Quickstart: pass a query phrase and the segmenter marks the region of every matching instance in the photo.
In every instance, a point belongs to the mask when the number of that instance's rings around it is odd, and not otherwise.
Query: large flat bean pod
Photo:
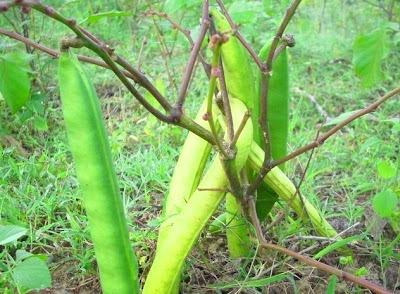
[[[228,186],[228,182],[219,158],[215,158],[212,164],[201,181],[199,187],[207,189],[218,188],[222,190],[196,190],[182,210],[175,218],[166,220],[166,224],[171,226],[167,236],[163,242],[163,246],[158,250],[155,258],[147,278],[143,292],[145,294],[165,294],[173,293],[177,281],[179,281],[182,267],[186,258],[197,239],[199,235],[225,195],[224,189]],[[246,161],[250,150],[253,132],[252,125],[249,119],[237,143],[238,154],[235,160],[237,170],[241,170]],[[239,126],[244,114],[247,110],[246,106],[237,99],[231,99],[232,112],[235,130]]]
[[[286,48],[281,51],[279,55],[273,63],[272,72],[269,81],[268,93],[267,110],[271,156],[274,160],[285,156],[287,152],[288,126],[289,120],[289,68]],[[260,220],[264,220],[278,198],[276,193],[268,186],[264,182],[257,190],[257,213]],[[258,56],[262,61],[266,61],[272,41],[271,38],[261,49]],[[263,146],[261,130],[257,126],[255,128],[254,140],[259,146]],[[259,103],[256,102],[253,113],[253,121],[257,120],[260,116]],[[261,71],[256,77],[257,93],[257,97],[260,97],[261,79]],[[279,166],[284,171],[284,163]]]
[[[58,75],[62,106],[69,144],[75,165],[78,179],[82,193],[82,199],[88,218],[90,232],[94,246],[95,254],[100,274],[100,279],[103,293],[110,294],[130,294],[139,292],[137,262],[128,237],[128,231],[124,213],[122,199],[120,195],[115,172],[112,161],[110,149],[97,96],[93,86],[78,60],[71,51],[61,53],[59,60]]]
[[[221,52],[228,94],[233,96],[240,100],[251,110],[254,105],[254,99],[256,99],[256,90],[254,82],[255,78],[252,70],[251,59],[247,51],[236,37],[229,34],[232,30],[226,18],[214,7],[210,7],[209,11],[214,21],[216,28],[219,33],[227,33],[229,37],[229,40],[221,46]]]

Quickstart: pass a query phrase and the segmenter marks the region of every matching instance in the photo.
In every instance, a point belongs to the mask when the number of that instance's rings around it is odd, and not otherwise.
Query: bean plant
[[[147,14],[160,16],[184,33],[191,47],[178,95],[173,102],[160,92],[145,74],[118,54],[118,50],[94,35],[74,19],[62,14],[46,3],[30,0],[0,0],[0,10],[5,14],[19,9],[23,14],[40,13],[69,28],[73,35],[62,37],[58,51],[48,48],[10,31],[0,29],[0,33],[37,49],[58,59],[58,79],[62,108],[70,150],[72,154],[82,195],[82,202],[88,218],[102,289],[104,293],[146,293],[178,293],[185,260],[218,207],[225,200],[224,220],[229,254],[232,259],[248,257],[254,246],[275,250],[377,293],[390,293],[385,289],[366,280],[267,241],[261,225],[277,200],[282,200],[301,218],[310,220],[315,231],[321,236],[334,239],[334,245],[325,251],[337,250],[342,256],[351,256],[352,252],[348,245],[353,239],[342,239],[313,204],[300,194],[297,188],[285,173],[285,162],[319,146],[332,135],[357,118],[372,111],[385,101],[399,93],[400,87],[392,90],[365,108],[346,117],[311,143],[288,154],[287,148],[289,117],[289,71],[288,48],[295,46],[294,37],[285,31],[302,0],[293,0],[273,36],[265,36],[265,45],[258,54],[242,36],[221,0],[211,1],[198,1],[202,6],[198,35],[195,40],[165,14],[148,10]],[[156,118],[164,123],[187,129],[189,133],[180,153],[163,208],[163,221],[160,227],[155,257],[144,284],[139,286],[137,261],[129,237],[123,206],[102,113],[94,86],[81,62],[94,64],[112,72],[140,104]],[[14,114],[27,103],[30,91],[20,92],[29,81],[23,67],[12,67],[10,58],[2,60],[2,80],[10,79],[13,83],[0,82],[0,91]],[[201,65],[208,78],[207,93],[195,119],[191,119],[185,111],[186,99],[196,62]],[[369,37],[358,43],[359,53],[355,61],[357,73],[363,78],[370,67],[368,61]],[[99,58],[74,54],[72,49],[88,48]],[[203,44],[206,39],[208,43],[205,55]],[[382,32],[378,31],[371,37],[379,37]]]

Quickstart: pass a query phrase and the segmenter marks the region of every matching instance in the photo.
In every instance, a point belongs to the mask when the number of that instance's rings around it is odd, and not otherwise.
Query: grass
[[[14,224],[29,228],[29,236],[8,249],[22,248],[35,253],[44,253],[52,258],[48,264],[53,273],[60,272],[58,278],[65,274],[74,281],[72,287],[79,287],[97,274],[86,218],[80,203],[74,169],[68,149],[59,106],[54,76],[55,62],[42,65],[41,72],[46,87],[50,89],[49,99],[46,103],[46,116],[50,130],[37,132],[30,121],[22,124],[5,109],[4,103],[0,104],[3,114],[1,124],[2,131],[0,161],[0,221],[1,225]],[[107,71],[88,66],[96,84],[101,99],[132,238],[144,278],[152,259],[162,203],[185,133],[175,127],[154,122]],[[398,118],[399,99],[393,98],[369,117],[357,120],[332,137],[316,150],[301,184],[301,193],[322,210],[325,217],[336,224],[339,231],[361,221],[354,233],[366,232],[372,234],[371,223],[364,220],[371,210],[371,197],[389,185],[377,174],[376,163],[382,160],[390,160],[395,164],[400,160],[398,135],[392,123],[383,121],[388,118]],[[356,11],[350,6],[344,6],[342,19],[334,17],[336,0],[327,6],[321,34],[316,33],[322,4],[312,4],[305,2],[289,31],[295,34],[297,46],[291,50],[291,88],[300,88],[315,96],[321,106],[333,118],[344,112],[364,107],[398,84],[399,51],[395,51],[384,66],[387,77],[382,83],[370,89],[362,89],[359,80],[354,75],[351,63],[352,54],[351,47],[354,36],[376,25],[375,17],[384,22],[383,16],[377,10],[365,5],[356,6],[366,16],[349,17]],[[363,239],[355,250],[356,262],[345,267],[351,271],[363,266],[378,266],[378,279],[373,281],[392,287],[397,286],[388,270],[399,264],[398,245],[398,234],[387,225],[377,238]],[[247,276],[260,278],[275,273],[266,270],[270,264],[284,259],[272,252],[262,253],[260,258],[250,259],[233,272],[227,270],[232,264],[226,257],[224,244],[218,243],[218,237],[205,235],[197,250],[216,261],[212,272],[226,282],[233,277],[241,281]],[[289,150],[295,150],[313,140],[323,119],[305,96],[292,91]],[[90,24],[89,28],[104,39],[116,44],[118,52],[136,64],[137,54],[141,39],[131,37],[132,26],[127,20],[103,19],[97,24]],[[153,78],[162,77],[166,84],[168,97],[175,97],[177,92],[168,80],[158,48],[152,22],[142,18],[135,32],[139,37],[148,33],[149,42],[145,50],[143,70]],[[298,251],[311,246],[314,241],[304,240],[291,244],[284,243],[285,239],[301,235],[314,235],[310,225],[295,218],[285,207],[286,217],[268,232],[269,236]],[[164,22],[157,22],[161,25],[167,45],[175,44],[174,58],[170,60],[171,74],[178,85],[185,63],[183,56],[188,56],[187,44],[181,41],[173,43],[176,37]],[[194,253],[187,265],[187,271],[184,276],[188,293],[197,284],[208,285],[214,278],[199,281],[194,279],[194,273],[207,273],[200,256]],[[188,97],[188,112],[193,114],[206,93],[200,67]],[[304,266],[287,267],[280,265],[280,272],[290,271],[293,276],[301,277],[304,282],[297,287],[312,287],[325,276],[308,271]],[[308,152],[287,163],[287,173],[296,183],[300,182],[309,156]],[[79,3],[64,5],[63,13],[72,15],[76,12],[81,20],[87,16]],[[55,48],[56,40],[64,31],[55,31],[45,40]],[[192,13],[183,22],[188,27],[196,26]],[[243,28],[247,39],[251,40],[254,31]],[[336,265],[337,257],[331,256],[323,261]],[[341,285],[341,291],[354,294],[357,290],[347,290]],[[282,208],[277,206],[272,215],[273,219]],[[255,36],[255,46],[260,48],[260,38]],[[95,9],[101,1],[89,1]],[[104,11],[115,8],[110,4]],[[44,32],[50,25],[45,22]],[[102,30],[110,26],[113,30]]]

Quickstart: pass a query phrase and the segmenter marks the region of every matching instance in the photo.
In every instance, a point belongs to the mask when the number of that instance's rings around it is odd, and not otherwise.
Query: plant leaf
[[[383,79],[383,73],[381,70],[381,61],[388,56],[389,51],[387,34],[385,29],[377,29],[367,34],[359,35],[356,39],[353,46],[353,58],[352,62],[357,76],[361,78],[363,87],[369,87]]]
[[[48,129],[47,120],[43,117],[36,116],[33,120],[33,124],[37,130],[42,131],[47,131]]]
[[[243,24],[255,22],[257,18],[256,17],[256,9],[261,7],[254,5],[254,3],[246,1],[234,1],[231,5],[229,9],[229,13],[233,20],[237,23]]]
[[[372,201],[374,210],[381,218],[390,217],[394,211],[395,211],[398,204],[398,197],[390,190],[385,190],[375,195]]]
[[[21,65],[20,60],[10,61],[12,60],[11,56],[6,56],[9,58],[4,58],[0,59],[0,91],[2,95],[10,109],[12,114],[14,114],[23,107],[26,103],[29,97],[30,91],[30,82],[28,74],[25,67]]]
[[[318,252],[318,253],[312,258],[317,259],[325,255],[334,250],[339,248],[356,240],[357,240],[361,239],[365,237],[364,235],[356,235],[343,239],[341,239],[326,247]]]
[[[27,259],[16,265],[12,272],[12,275],[15,281],[20,285],[29,289],[42,289],[51,286],[51,279],[49,269],[44,261],[36,257],[31,257]]]
[[[19,226],[13,225],[9,225],[5,226],[1,226],[0,229],[0,245],[3,245],[11,242],[15,242],[17,240],[22,236],[26,234],[27,230],[28,229]]]
[[[336,285],[337,283],[337,278],[338,280],[337,276],[333,275],[331,275],[329,279],[329,282],[325,293],[328,294],[335,294]]]
[[[391,162],[387,161],[382,161],[377,164],[377,169],[379,174],[382,179],[388,179],[393,178],[396,174],[396,169]]]
[[[109,11],[109,12],[94,14],[90,15],[79,23],[81,24],[86,22],[91,23],[95,23],[99,21],[99,20],[103,18],[122,17],[130,16],[134,14],[134,12],[128,11]]]
[[[164,11],[168,14],[172,14],[186,6],[185,4],[185,0],[168,0],[165,2]]]
[[[33,256],[33,254],[24,250],[17,250],[16,253],[16,261],[21,261],[32,256]]]

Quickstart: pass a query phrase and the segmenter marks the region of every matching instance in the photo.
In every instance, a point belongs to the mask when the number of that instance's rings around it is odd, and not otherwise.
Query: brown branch
[[[360,117],[371,112],[384,102],[399,93],[400,93],[400,87],[398,87],[388,93],[380,98],[376,101],[363,109],[352,115],[340,123],[333,127],[312,143],[300,148],[293,152],[279,159],[272,161],[261,167],[256,179],[249,188],[246,195],[253,195],[255,190],[269,171],[274,167],[279,165],[302,154],[323,144],[325,140],[351,122]]]
[[[28,45],[31,47],[35,48],[49,55],[54,58],[58,58],[60,54],[60,52],[44,46],[35,42],[16,33],[15,32],[6,30],[2,28],[0,28],[0,34],[4,35]],[[99,66],[107,69],[111,69],[110,68],[105,62],[87,56],[81,55],[77,55],[78,59],[81,61]],[[122,70],[122,73],[127,77],[133,80],[140,85],[139,81],[132,74],[125,70]]]
[[[244,114],[239,126],[238,127],[235,134],[234,133],[234,137],[230,143],[230,147],[236,146],[235,145],[239,138],[247,122],[251,115],[249,110],[247,110]]]
[[[168,102],[162,95],[158,96],[153,95],[156,100],[162,105],[166,105],[167,109],[168,115],[162,113],[148,102],[136,89],[113,60],[117,60],[124,65],[128,65],[123,59],[114,53],[110,47],[96,38],[78,25],[77,24],[75,19],[68,19],[49,6],[41,4],[39,1],[31,0],[17,1],[7,0],[5,1],[0,1],[0,11],[7,11],[9,8],[17,6],[34,9],[55,20],[65,25],[75,33],[77,37],[83,40],[84,46],[96,53],[109,67],[119,79],[138,101],[152,114],[162,121],[171,124],[178,125],[194,133],[213,145],[215,144],[214,138],[211,133],[182,113],[182,111],[171,106]],[[150,89],[146,89],[152,94],[151,87],[155,88],[143,75],[139,74],[137,78],[142,82],[147,81],[149,85]],[[136,72],[135,68],[131,73]]]
[[[251,198],[249,201],[249,213],[259,241],[261,247],[266,249],[270,249],[284,254],[292,257],[311,266],[315,267],[330,274],[335,275],[338,277],[352,282],[370,290],[375,293],[384,294],[390,294],[391,292],[362,278],[353,275],[349,273],[328,265],[293,251],[271,243],[267,242],[264,237],[259,220],[257,216],[255,202]]]
[[[186,66],[185,71],[180,89],[178,95],[177,101],[175,103],[175,107],[182,108],[184,103],[189,84],[193,71],[194,66],[198,55],[200,51],[202,43],[208,29],[210,21],[209,20],[208,10],[209,8],[209,0],[203,0],[203,8],[202,12],[201,25],[198,37],[192,49],[190,57]]]
[[[226,119],[226,126],[228,137],[228,142],[231,143],[234,141],[234,137],[235,133],[234,130],[232,114],[230,104],[227,88],[225,78],[224,68],[223,65],[221,57],[219,60],[219,70],[220,68],[219,83],[220,91],[222,99],[223,109],[224,115]]]
[[[297,156],[321,145],[331,136],[344,127],[356,119],[375,110],[379,106],[384,102],[390,98],[400,93],[400,87],[398,87],[383,96],[373,103],[354,114],[344,120],[323,134],[313,142],[293,152],[286,156],[276,160],[272,161],[267,167],[268,170]]]
[[[179,24],[175,22],[165,13],[159,12],[152,10],[148,10],[143,13],[145,16],[150,15],[155,15],[166,20],[166,21],[170,23],[172,28],[176,29],[182,33],[187,39],[192,49],[195,44],[191,36],[190,35],[190,30],[182,28]],[[201,54],[199,52],[198,56],[208,77],[210,76],[210,67]]]
[[[164,35],[157,24],[153,16],[152,20],[155,32],[156,32],[156,36],[158,40],[157,44],[163,61],[163,65],[165,69],[166,74],[167,74],[170,85],[175,88],[176,91],[178,88],[173,77],[172,77],[168,64],[168,60],[171,56],[171,52],[168,47],[166,43]],[[146,1],[147,5],[151,8],[151,3],[147,0]]]
[[[221,9],[230,26],[232,30],[232,36],[235,36],[249,53],[252,58],[260,69],[263,69],[264,67],[263,63],[253,49],[246,41],[243,37],[238,30],[236,25],[233,21],[224,5],[221,0],[216,0],[216,1]]]

